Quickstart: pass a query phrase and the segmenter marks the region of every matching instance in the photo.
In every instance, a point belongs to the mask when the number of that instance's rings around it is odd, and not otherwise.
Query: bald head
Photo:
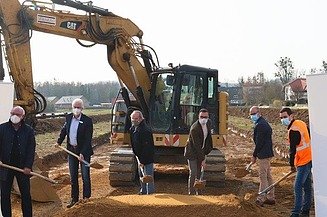
[[[13,107],[10,113],[12,115],[16,115],[22,118],[23,117],[25,116],[25,110],[20,106],[17,106]]]

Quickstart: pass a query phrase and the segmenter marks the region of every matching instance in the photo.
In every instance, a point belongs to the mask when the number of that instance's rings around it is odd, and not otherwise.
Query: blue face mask
[[[255,123],[256,123],[259,118],[258,114],[253,114],[255,115],[250,115],[251,120]]]
[[[282,118],[281,121],[282,125],[287,126],[289,126],[290,122],[289,118],[287,116],[286,118]]]

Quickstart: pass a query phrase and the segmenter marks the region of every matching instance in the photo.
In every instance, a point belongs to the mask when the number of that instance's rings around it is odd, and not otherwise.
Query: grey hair
[[[74,107],[75,102],[76,103],[80,104],[82,108],[84,108],[84,104],[82,99],[78,98],[77,98],[75,99],[74,99],[72,103],[72,107]]]
[[[139,114],[139,116],[143,121],[144,117],[141,111],[139,110],[135,110],[131,113],[131,117],[133,114]]]

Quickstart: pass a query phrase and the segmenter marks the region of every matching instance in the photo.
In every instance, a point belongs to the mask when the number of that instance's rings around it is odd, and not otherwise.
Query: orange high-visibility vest
[[[288,132],[288,136],[289,135],[290,130],[297,131],[301,134],[301,139],[300,143],[296,146],[296,153],[294,161],[294,165],[297,166],[302,166],[308,163],[312,160],[311,147],[311,142],[310,137],[306,123],[300,120],[295,120],[292,124]]]

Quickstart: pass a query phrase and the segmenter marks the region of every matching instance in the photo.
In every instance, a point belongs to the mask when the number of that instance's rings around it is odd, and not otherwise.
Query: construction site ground
[[[202,196],[187,196],[187,187],[188,171],[186,165],[155,165],[155,183],[156,193],[152,195],[138,195],[138,187],[136,186],[114,188],[110,186],[108,177],[109,155],[117,146],[110,145],[108,141],[108,134],[95,136],[96,145],[92,162],[97,162],[105,167],[101,169],[91,168],[92,196],[88,201],[81,200],[78,204],[68,210],[66,206],[70,199],[70,185],[67,164],[64,153],[54,151],[53,146],[49,146],[49,151],[42,149],[43,165],[48,168],[50,178],[57,180],[59,184],[53,185],[61,201],[44,203],[33,202],[34,217],[56,216],[61,217],[65,216],[70,217],[77,216],[81,217],[100,216],[133,216],[137,217],[146,216],[234,216],[252,217],[257,216],[274,217],[278,216],[283,217],[289,216],[293,203],[293,188],[294,174],[276,186],[276,205],[267,205],[259,208],[255,203],[259,183],[257,165],[253,166],[252,172],[240,179],[239,174],[250,161],[253,148],[253,143],[251,137],[251,132],[246,133],[242,130],[238,131],[236,125],[229,129],[228,145],[220,148],[225,154],[227,162],[226,179],[225,187],[206,187]],[[284,176],[290,169],[286,160],[277,155],[272,161],[272,174],[275,181]],[[14,216],[22,216],[19,196],[12,195],[12,206]],[[58,127],[63,123],[55,124],[48,120],[51,127],[40,134],[52,131],[58,132]],[[100,118],[97,122],[107,121],[107,118]],[[313,208],[310,216],[314,216]],[[82,184],[80,179],[80,190]]]

